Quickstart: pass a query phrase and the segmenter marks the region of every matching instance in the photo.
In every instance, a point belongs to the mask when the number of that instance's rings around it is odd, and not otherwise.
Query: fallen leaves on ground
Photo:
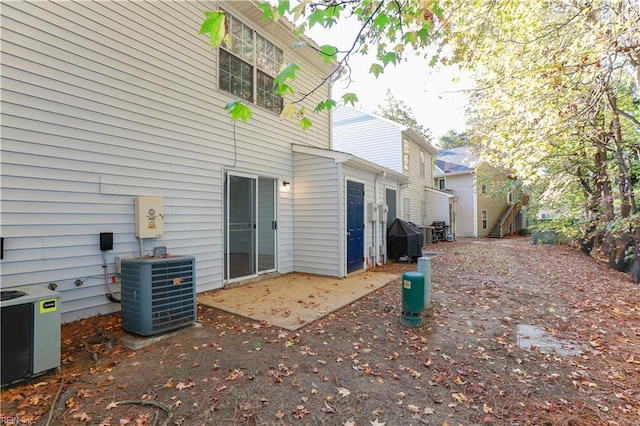
[[[416,270],[415,263],[388,264],[375,270],[396,273],[399,278],[368,296],[297,331],[282,330],[265,321],[253,321],[210,308],[197,307],[202,328],[188,328],[141,350],[131,351],[118,344],[110,348],[100,337],[106,333],[121,337],[120,315],[97,316],[63,326],[62,371],[2,391],[1,416],[35,422],[47,414],[60,388],[53,424],[148,424],[156,414],[154,406],[126,406],[111,402],[128,399],[162,403],[171,410],[174,424],[340,424],[344,426],[509,424],[528,425],[634,425],[640,412],[640,292],[626,275],[612,271],[569,246],[535,246],[526,238],[509,238],[501,240],[471,239],[433,245],[428,249],[442,254],[432,259],[431,306],[420,327],[407,327],[400,322],[402,272]],[[577,355],[563,355],[539,342],[519,346],[518,325],[535,326],[557,342],[577,348]],[[301,301],[313,309],[308,296],[294,295],[291,304]]]

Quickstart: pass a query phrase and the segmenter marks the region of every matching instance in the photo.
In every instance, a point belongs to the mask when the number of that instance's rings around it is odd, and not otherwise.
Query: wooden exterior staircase
[[[503,212],[498,220],[488,235],[488,237],[493,238],[502,238],[510,232],[514,232],[514,229],[509,229],[514,223],[515,216],[519,213],[520,209],[520,203],[514,203],[506,206]]]

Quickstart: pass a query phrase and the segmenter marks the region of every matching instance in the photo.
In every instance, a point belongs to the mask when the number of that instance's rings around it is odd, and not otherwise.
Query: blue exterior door
[[[364,184],[347,180],[347,216],[346,220],[347,224],[347,274],[362,269],[364,260]]]

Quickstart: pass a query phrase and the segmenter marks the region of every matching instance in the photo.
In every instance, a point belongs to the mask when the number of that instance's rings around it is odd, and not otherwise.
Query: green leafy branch
[[[299,98],[285,104],[281,117],[304,117],[304,109],[296,110],[294,106],[303,102],[330,81],[346,73],[346,79],[350,81],[352,70],[348,63],[354,53],[368,54],[370,43],[377,43],[376,61],[370,66],[370,72],[376,77],[380,76],[388,65],[396,65],[402,60],[402,56],[407,45],[418,48],[426,45],[433,26],[434,16],[441,17],[443,13],[436,0],[409,1],[405,3],[368,0],[354,0],[334,1],[330,3],[304,0],[292,6],[290,0],[282,0],[273,5],[265,1],[258,5],[263,15],[263,19],[276,21],[286,16],[292,17],[294,24],[302,18],[305,21],[294,29],[294,34],[300,36],[306,29],[319,25],[325,28],[331,28],[339,23],[340,19],[347,9],[361,22],[360,28],[350,47],[344,51],[340,51],[336,46],[328,45],[319,46],[303,41],[294,44],[294,50],[304,46],[314,49],[327,65],[337,62],[336,67],[307,92],[299,94]],[[200,34],[209,34],[211,47],[216,48],[228,38],[225,27],[225,15],[223,11],[205,12],[206,18],[200,29]],[[293,62],[283,66],[274,81],[274,92],[284,98],[286,95],[297,96],[292,84],[300,67]],[[250,108],[239,101],[233,101],[225,107],[233,120],[250,118]],[[326,99],[316,105],[314,113],[332,109],[338,104],[334,100]],[[358,97],[351,92],[342,96],[342,103],[355,105]],[[311,123],[301,119],[300,125],[307,129]]]

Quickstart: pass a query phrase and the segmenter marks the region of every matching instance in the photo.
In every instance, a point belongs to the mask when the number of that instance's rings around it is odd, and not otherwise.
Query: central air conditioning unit
[[[0,346],[1,356],[1,386],[5,386],[41,375],[60,366],[61,342],[61,315],[59,307],[60,293],[48,289],[40,286],[33,286],[16,287],[0,291],[1,329],[1,342]]]
[[[195,258],[191,256],[171,256],[167,257],[121,259],[121,275],[122,279],[121,292],[122,326],[123,330],[143,336],[150,336],[193,324],[196,319],[196,301]]]

